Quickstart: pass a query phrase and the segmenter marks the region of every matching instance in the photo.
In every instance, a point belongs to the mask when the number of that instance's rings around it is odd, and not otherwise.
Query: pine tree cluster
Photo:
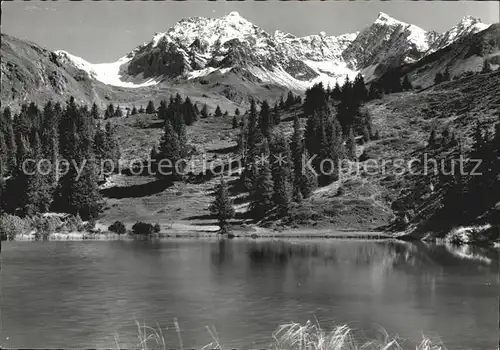
[[[171,96],[167,105],[166,99],[161,101],[157,112],[158,118],[164,120],[164,132],[159,143],[159,147],[153,147],[151,154],[151,159],[155,164],[154,169],[156,169],[159,176],[177,179],[185,166],[184,158],[186,157],[188,152],[186,126],[191,125],[198,120],[200,113],[195,104],[192,103],[189,97],[184,100],[178,93],[175,97]]]
[[[3,211],[23,216],[46,212],[50,210],[78,215],[85,219],[96,217],[101,207],[101,199],[98,189],[99,170],[102,161],[108,159],[114,162],[106,162],[109,167],[116,166],[120,156],[119,149],[114,130],[109,123],[101,130],[100,124],[95,122],[95,117],[99,112],[95,103],[90,110],[84,105],[77,105],[73,97],[69,98],[64,108],[60,103],[47,102],[41,110],[35,103],[23,104],[19,113],[13,116],[9,108],[5,108],[1,116],[0,141],[1,148],[0,159],[2,164],[0,173],[2,198],[1,205]],[[61,165],[62,160],[69,163],[68,169]],[[103,169],[110,172],[114,169]]]
[[[389,68],[380,78],[370,83],[368,94],[368,100],[372,100],[381,98],[383,94],[399,93],[405,91],[410,91],[414,89],[413,85],[408,75],[404,75],[401,80],[402,73],[399,68]]]
[[[251,101],[247,118],[243,119],[239,144],[244,164],[244,169],[241,176],[242,183],[249,193],[250,205],[250,212],[253,218],[258,220],[272,214],[285,218],[289,214],[292,201],[297,202],[309,196],[316,186],[316,175],[308,169],[303,169],[303,160],[307,158],[307,151],[304,145],[303,131],[298,116],[295,117],[294,132],[291,140],[287,139],[284,134],[275,127],[277,125],[274,114],[271,110],[267,101],[263,101],[259,112],[255,101]]]

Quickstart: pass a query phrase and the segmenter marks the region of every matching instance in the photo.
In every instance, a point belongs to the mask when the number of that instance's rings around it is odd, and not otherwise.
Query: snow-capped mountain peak
[[[407,25],[409,24],[405,23],[393,18],[387,14],[383,12],[379,12],[378,16],[374,23],[376,24],[387,25]]]
[[[240,74],[243,79],[286,86],[293,89],[303,89],[313,83],[321,81],[332,86],[338,80],[343,81],[346,75],[352,77],[361,72],[367,81],[383,73],[387,67],[414,62],[434,51],[450,44],[465,35],[488,28],[479,20],[470,16],[465,17],[455,26],[441,35],[433,31],[429,32],[415,25],[400,21],[383,12],[379,13],[375,21],[361,32],[332,36],[323,31],[316,34],[300,37],[278,30],[271,35],[234,11],[217,18],[195,17],[182,19],[166,31],[156,33],[151,40],[139,46],[121,59],[114,63],[93,65],[77,57],[64,56],[76,66],[88,72],[90,76],[107,84],[124,86],[130,82],[137,84],[152,84],[162,80],[175,81],[190,80],[213,74],[223,76],[229,74]]]
[[[273,35],[273,36],[276,40],[291,39],[296,39],[297,37],[295,35],[278,30],[276,30]]]
[[[237,20],[242,19],[242,18],[238,12],[237,11],[233,11],[231,12],[225,16],[223,17],[227,18],[231,18],[235,20]]]
[[[121,77],[123,74],[122,66],[126,65],[131,59],[131,57],[125,56],[116,61],[117,62],[107,63],[93,64],[80,57],[71,54],[63,50],[56,50],[54,52],[60,61],[64,64],[73,66],[84,71],[92,78],[105,84],[109,85],[133,88],[143,87],[157,84],[157,82],[152,79],[145,81],[138,82],[122,81]]]
[[[482,23],[480,19],[470,16],[465,16],[458,24],[454,26],[449,30],[443,33],[436,38],[430,48],[428,54],[434,52],[447,46],[465,36],[469,34],[473,34],[485,30],[491,25]]]

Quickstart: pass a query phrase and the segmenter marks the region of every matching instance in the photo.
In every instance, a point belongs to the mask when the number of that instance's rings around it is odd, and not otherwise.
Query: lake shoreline
[[[253,239],[257,240],[274,239],[305,239],[333,239],[356,240],[376,240],[383,241],[387,240],[423,242],[446,242],[446,238],[438,238],[427,236],[420,238],[414,237],[406,232],[395,232],[355,229],[321,227],[311,228],[268,228],[249,225],[235,226],[229,233],[220,234],[218,225],[202,225],[179,223],[175,223],[160,232],[151,234],[150,236],[133,234],[130,230],[123,234],[118,234],[108,231],[103,224],[98,225],[98,232],[78,231],[50,234],[47,240],[52,241],[78,241],[91,240],[96,241],[170,239],[174,238],[189,239]],[[458,246],[481,246],[499,249],[500,245],[496,241],[486,245],[485,242],[449,241]],[[43,240],[39,236],[37,240],[35,232],[17,234],[12,241],[32,241]]]
[[[158,239],[181,238],[193,239],[208,238],[222,238],[234,239],[238,238],[249,239],[319,239],[345,239],[378,240],[397,239],[397,237],[383,232],[362,232],[350,230],[344,230],[318,229],[314,230],[306,229],[295,229],[282,231],[259,228],[255,230],[234,230],[227,234],[221,235],[218,231],[206,230],[180,231],[168,230],[153,234],[149,237],[142,235],[134,235],[130,233],[120,235],[111,232],[95,233],[84,232],[56,233],[50,235],[48,240],[53,241],[78,240],[123,240],[146,239]],[[31,234],[18,234],[13,241],[36,241],[35,236],[32,232]]]
[[[222,237],[231,239],[236,238],[259,239],[329,239],[375,239],[379,240],[394,239],[399,238],[395,235],[381,231],[353,229],[320,227],[314,228],[292,228],[288,229],[280,228],[268,228],[250,225],[234,226],[230,232],[226,234],[220,234],[219,226],[215,225],[197,225],[182,223],[170,224],[167,229],[162,230],[149,236],[141,235],[136,235],[129,231],[123,234],[118,234],[111,232],[105,228],[105,225],[98,225],[100,230],[98,232],[78,231],[55,233],[50,234],[48,240],[54,241],[77,240],[117,240],[140,239],[157,239],[180,238],[196,239],[203,238],[220,238]],[[35,232],[16,234],[14,241],[30,241],[35,240]]]

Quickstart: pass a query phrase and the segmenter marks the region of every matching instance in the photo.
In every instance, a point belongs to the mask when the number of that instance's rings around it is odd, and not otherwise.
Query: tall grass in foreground
[[[314,323],[308,321],[304,324],[294,322],[282,325],[272,334],[272,339],[271,343],[268,347],[269,350],[397,350],[408,349],[408,346],[403,347],[404,340],[397,337],[391,337],[383,328],[384,341],[369,341],[359,345],[355,340],[353,333],[353,329],[346,325],[335,326],[332,331],[327,331],[321,328],[318,322]],[[158,324],[156,328],[142,324],[136,321],[138,333],[138,343],[137,348],[142,350],[157,349],[167,350],[173,348],[167,344],[164,332]],[[208,332],[212,338],[212,342],[201,348],[201,350],[223,350],[224,346],[221,343],[215,328],[206,327]],[[416,346],[416,350],[446,350],[442,344],[436,344],[428,338],[423,335],[422,341]],[[175,331],[180,345],[180,350],[184,350],[180,329],[178,322],[174,320]],[[120,345],[118,335],[115,338],[117,348],[120,349]]]

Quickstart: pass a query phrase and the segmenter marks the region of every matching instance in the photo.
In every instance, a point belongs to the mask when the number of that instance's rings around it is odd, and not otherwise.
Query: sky
[[[125,55],[139,45],[151,40],[155,32],[164,32],[181,19],[195,16],[220,17],[236,10],[243,17],[270,33],[279,30],[299,36],[317,34],[322,31],[329,35],[337,35],[359,31],[368,26],[375,20],[379,12],[384,12],[398,20],[416,25],[426,30],[446,31],[467,15],[480,18],[484,23],[499,23],[500,3],[496,1],[335,1],[314,2],[282,1],[231,1],[227,2],[201,1],[159,1],[76,2],[59,1],[55,2],[2,2],[2,32],[34,42],[51,50],[65,50],[92,63],[112,62]]]

